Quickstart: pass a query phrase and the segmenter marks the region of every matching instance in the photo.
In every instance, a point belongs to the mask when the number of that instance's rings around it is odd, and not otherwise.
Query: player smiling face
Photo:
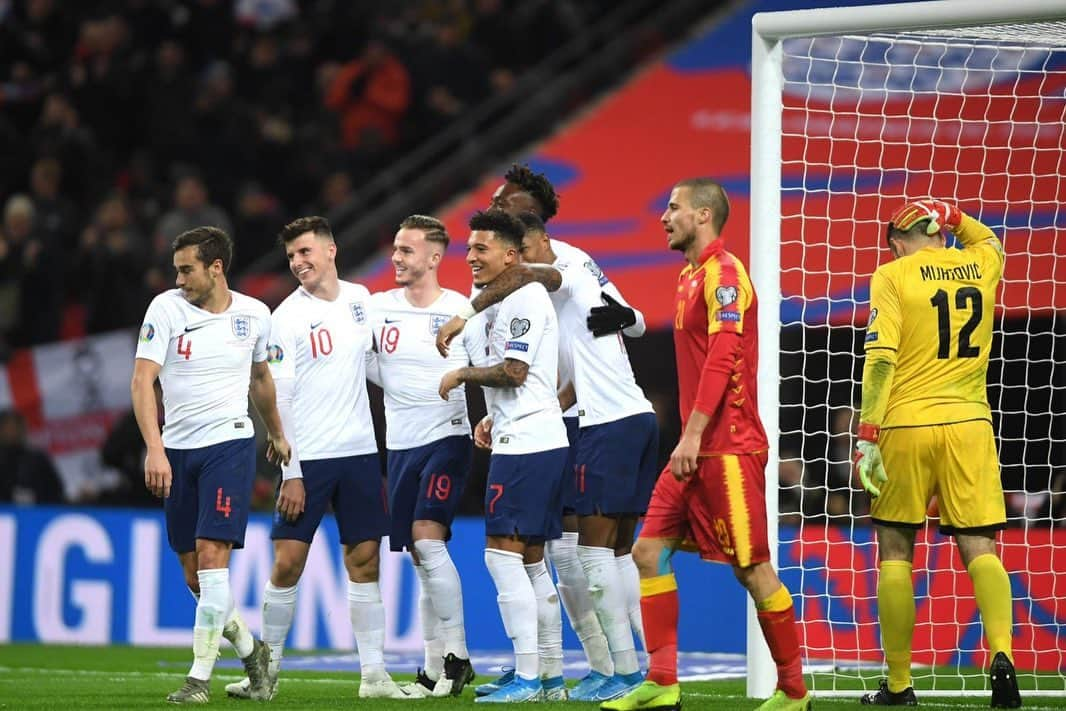
[[[518,251],[506,241],[497,237],[494,232],[487,230],[473,230],[470,235],[468,242],[467,262],[471,267],[474,285],[483,286],[493,281],[496,277],[519,259]]]
[[[286,243],[286,253],[290,270],[305,290],[312,294],[316,293],[325,279],[336,276],[335,258],[337,246],[333,240],[308,231]]]
[[[672,190],[667,206],[660,218],[667,235],[668,246],[673,250],[684,251],[693,243],[696,237],[696,226],[703,208],[698,210],[693,208],[691,200],[691,187],[679,186]]]
[[[174,251],[173,262],[176,272],[176,287],[182,290],[183,297],[190,303],[197,306],[201,306],[209,300],[213,294],[219,277],[222,273],[221,260],[216,260],[210,265],[206,265],[200,260],[197,246],[188,246]]]
[[[404,228],[399,230],[394,238],[392,260],[395,272],[396,285],[405,286],[418,283],[431,271],[437,267],[442,257],[442,251],[438,245],[427,240],[424,230],[413,228]]]

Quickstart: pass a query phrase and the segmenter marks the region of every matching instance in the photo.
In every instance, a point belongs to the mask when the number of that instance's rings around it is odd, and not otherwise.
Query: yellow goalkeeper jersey
[[[896,362],[882,427],[901,427],[951,423],[977,419],[991,419],[986,383],[991,344],[997,288],[1002,275],[1005,254],[1001,243],[989,228],[965,214],[955,236],[961,248],[926,248],[878,267],[871,281],[871,311],[864,344],[867,358]]]

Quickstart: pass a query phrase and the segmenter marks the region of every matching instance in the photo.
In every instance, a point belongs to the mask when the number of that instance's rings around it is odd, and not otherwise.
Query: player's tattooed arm
[[[439,393],[442,399],[447,399],[450,391],[464,383],[480,385],[486,387],[518,387],[525,383],[529,367],[526,363],[513,359],[506,359],[500,363],[487,367],[465,367],[450,371],[443,376],[439,388]]]
[[[535,282],[541,283],[550,292],[557,291],[562,285],[562,274],[552,266],[543,265],[520,264],[507,269],[482,289],[481,293],[473,299],[471,303],[476,312],[480,312],[492,305],[501,301],[507,296],[525,285]]]

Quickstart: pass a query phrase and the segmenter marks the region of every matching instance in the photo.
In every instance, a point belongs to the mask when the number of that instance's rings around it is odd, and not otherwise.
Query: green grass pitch
[[[156,709],[168,707],[164,696],[179,686],[192,656],[189,650],[123,647],[86,647],[16,644],[0,646],[0,709],[59,709],[70,711],[89,709]],[[387,711],[415,706],[424,711],[440,711],[473,706],[473,690],[468,687],[460,698],[403,701],[383,700],[361,701],[356,699],[358,676],[353,673],[304,672],[283,672],[278,695],[269,707],[292,709],[326,709],[374,707]],[[758,702],[744,697],[744,680],[689,682],[683,683],[683,708],[689,711],[744,711],[758,707]],[[212,682],[212,707],[232,708],[261,706],[257,702],[232,700],[225,696],[224,685],[239,678],[236,669],[218,669]],[[920,707],[936,709],[988,709],[988,696],[957,698],[936,697],[919,691]],[[1060,691],[1058,696],[1024,696],[1026,710],[1066,709],[1066,693]],[[814,709],[862,709],[855,698],[815,698]],[[1042,688],[1063,688],[1065,682],[1059,676],[1039,678]],[[594,704],[559,703],[541,706],[595,709]],[[1022,676],[1023,684],[1033,685],[1034,677]],[[410,675],[395,674],[397,680],[414,678]],[[872,677],[867,688],[873,688],[877,682]]]

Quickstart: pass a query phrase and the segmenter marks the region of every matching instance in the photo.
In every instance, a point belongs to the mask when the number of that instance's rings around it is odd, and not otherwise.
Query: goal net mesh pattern
[[[1008,256],[998,302],[989,385],[1010,521],[999,546],[1014,590],[1015,658],[1024,685],[1061,693],[1066,685],[1066,551],[1061,549],[1066,495],[1064,456],[1066,397],[1066,85],[1066,21],[1029,24],[789,39],[783,41],[781,226],[782,346],[780,433],[781,573],[799,598],[803,641],[818,694],[870,688],[884,672],[877,615],[877,556],[866,495],[852,476],[850,462],[862,374],[862,336],[869,309],[869,280],[876,267],[891,258],[883,239],[886,219],[905,200],[931,196],[954,201],[1002,237]],[[917,617],[913,656],[915,686],[951,693],[986,693],[988,654],[970,582],[951,540],[936,532],[936,509],[931,507],[929,525],[918,533],[914,565]]]

